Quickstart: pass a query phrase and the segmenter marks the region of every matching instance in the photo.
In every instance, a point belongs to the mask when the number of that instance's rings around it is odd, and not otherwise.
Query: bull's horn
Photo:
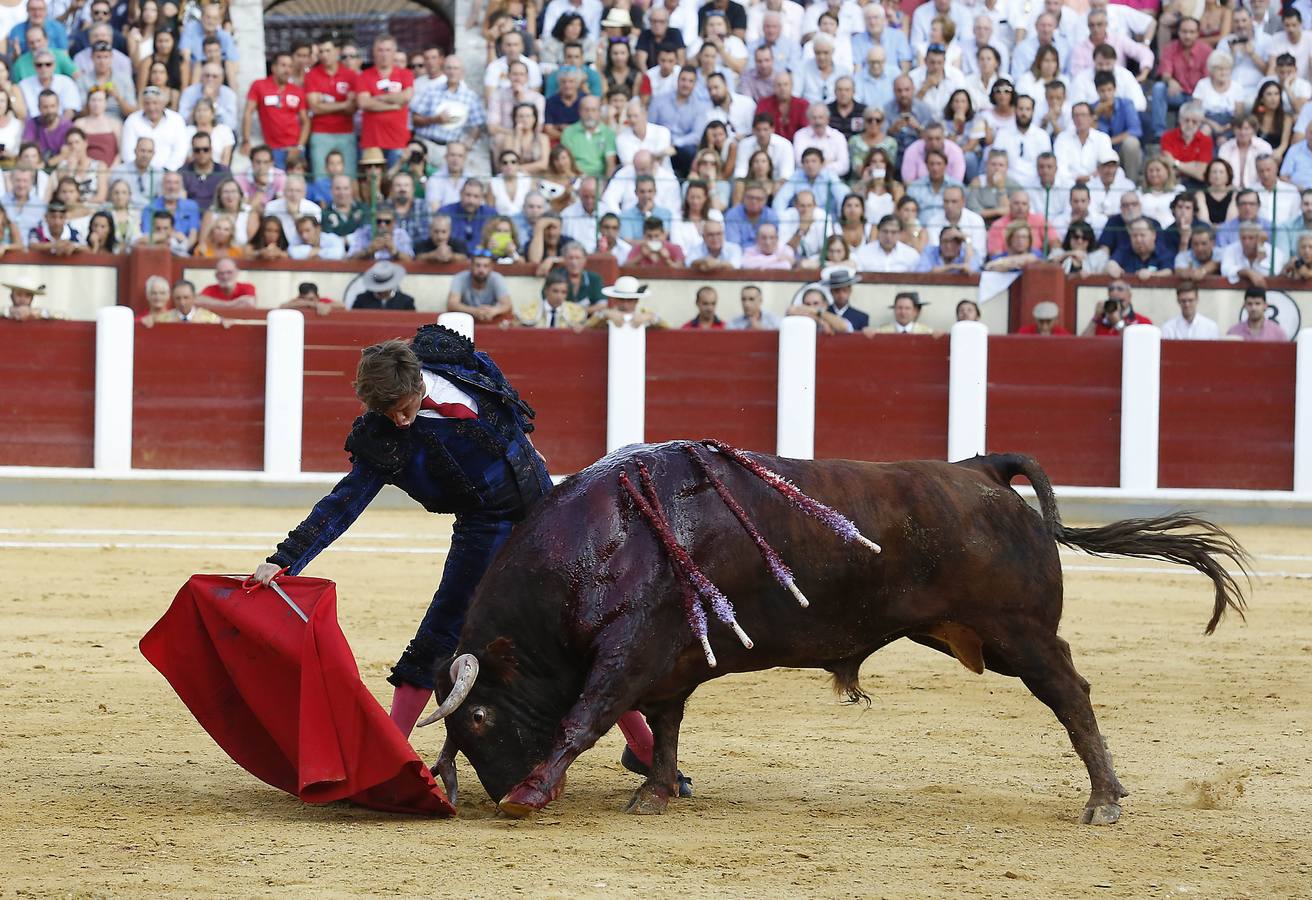
[[[433,713],[417,723],[418,727],[425,727],[446,717],[456,710],[466,699],[479,673],[479,662],[473,654],[463,654],[453,661],[450,672],[453,682],[452,690]]]

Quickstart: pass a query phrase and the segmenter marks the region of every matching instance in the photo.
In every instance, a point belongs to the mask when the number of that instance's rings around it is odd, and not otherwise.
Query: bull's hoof
[[[1083,811],[1080,823],[1088,825],[1108,825],[1115,824],[1122,815],[1122,807],[1116,803],[1109,803],[1086,807]]]
[[[558,797],[563,791],[565,779],[562,775],[560,782],[555,789],[548,793],[526,782],[519,784],[498,803],[498,809],[512,818],[524,818],[543,808]]]
[[[625,812],[634,815],[660,815],[664,813],[669,801],[669,796],[657,788],[645,784],[637,789],[626,807]]]

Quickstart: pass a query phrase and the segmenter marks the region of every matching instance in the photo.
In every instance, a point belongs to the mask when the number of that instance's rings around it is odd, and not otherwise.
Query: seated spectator
[[[1290,258],[1281,274],[1285,277],[1297,280],[1307,280],[1312,279],[1312,232],[1302,232],[1298,236],[1294,254]]]
[[[109,212],[102,210],[92,214],[88,223],[86,238],[86,248],[88,252],[113,254],[119,251],[114,219]],[[0,213],[0,219],[6,231],[9,223]]]
[[[783,210],[780,214],[779,239],[793,251],[794,256],[801,265],[811,266],[821,251],[827,229],[830,224],[829,217],[817,210],[814,197],[810,191],[802,190],[794,195],[792,208]]]
[[[1176,138],[1167,137],[1185,130],[1184,119],[1196,87],[1206,76],[1212,47],[1200,38],[1200,24],[1196,18],[1185,16],[1179,19],[1175,39],[1169,42],[1163,49],[1158,69],[1159,80],[1153,84],[1151,94],[1151,121],[1153,134],[1162,136],[1162,151],[1180,162],[1199,163],[1211,158],[1185,160],[1177,152]],[[1200,103],[1190,111],[1189,135],[1192,139],[1202,121],[1202,108]],[[1172,132],[1166,132],[1168,108],[1179,108],[1181,127]],[[1190,177],[1200,180],[1200,175],[1196,174]]]
[[[412,259],[414,255],[412,242],[408,233],[396,223],[395,213],[388,204],[380,204],[375,210],[373,224],[365,223],[351,235],[348,244],[348,257],[354,259],[399,260]]]
[[[520,238],[515,223],[509,216],[495,216],[487,222],[478,245],[490,252],[494,261],[510,263],[523,261],[520,252]]]
[[[826,311],[849,325],[848,330],[861,331],[869,325],[869,316],[864,312],[853,307],[850,302],[853,286],[861,281],[860,275],[851,267],[846,265],[830,265],[822,270],[819,284],[824,288],[831,300]]]
[[[343,308],[343,303],[321,296],[317,284],[310,282],[303,282],[298,285],[298,294],[279,308],[288,309],[297,309],[303,312],[313,312],[320,316],[326,316],[333,310]]]
[[[983,218],[988,225],[995,224],[998,219],[1008,214],[1009,208],[1007,199],[1017,191],[1023,191],[1023,187],[1009,176],[1008,158],[1005,151],[991,150],[988,155],[983,172],[969,188],[966,201],[967,208]]]
[[[251,167],[249,171],[235,176],[238,183],[248,201],[260,196],[266,204],[282,195],[285,187],[286,174],[284,170],[275,166],[272,152],[267,146],[258,146],[251,150],[249,156]]]
[[[1258,121],[1250,115],[1237,120],[1234,129],[1234,138],[1222,143],[1217,152],[1218,158],[1227,162],[1234,174],[1235,182],[1240,189],[1255,187],[1257,182],[1256,161],[1260,156],[1273,154],[1273,147],[1265,140],[1257,135]]]
[[[956,143],[947,140],[945,129],[940,122],[935,121],[927,124],[923,130],[923,136],[909,145],[903,154],[901,166],[901,172],[904,183],[910,184],[929,173],[926,164],[926,153],[931,150],[943,153],[946,161],[945,175],[957,182],[963,182],[965,177],[965,163],[963,151]],[[1003,158],[1007,158],[1004,151]]]
[[[203,210],[213,205],[215,192],[220,184],[232,179],[231,171],[228,167],[216,161],[213,154],[213,142],[210,134],[196,133],[191,138],[191,159],[181,170],[183,185],[188,198]]]
[[[55,256],[69,256],[87,249],[82,242],[82,235],[68,224],[68,208],[64,202],[54,199],[46,207],[46,213],[42,221],[30,230],[27,236],[27,247],[30,251],[46,253]]]
[[[0,318],[21,322],[58,319],[64,318],[61,314],[47,308],[36,308],[34,304],[35,298],[46,294],[46,285],[15,279],[0,285],[10,291],[10,305],[0,314]]]
[[[67,135],[74,127],[70,119],[60,114],[59,98],[52,90],[43,90],[37,100],[37,117],[28,120],[23,131],[22,141],[34,143],[37,147],[43,162],[53,166],[51,160],[61,152]]]
[[[781,322],[777,316],[763,311],[762,306],[763,300],[760,288],[755,285],[746,285],[740,290],[741,315],[731,320],[727,325],[728,330],[779,330]]]
[[[236,239],[236,226],[231,216],[224,214],[220,214],[208,219],[208,224],[202,227],[202,235],[195,251],[196,256],[204,258],[219,258],[223,257],[240,258],[244,256],[243,244],[239,245]]]
[[[608,305],[603,308],[595,309],[585,328],[603,328],[612,324],[618,327],[623,327],[664,329],[668,326],[658,315],[648,309],[639,306],[639,301],[646,296],[648,288],[632,276],[620,276],[612,286],[604,287],[602,293],[608,300]]]
[[[1170,340],[1216,340],[1221,337],[1216,321],[1197,313],[1198,299],[1197,285],[1192,281],[1180,281],[1176,287],[1176,298],[1181,314],[1165,322],[1162,327],[1162,338]]]
[[[170,290],[167,281],[159,276],[152,276],[147,281],[147,294],[150,307],[149,312],[138,320],[146,327],[151,327],[155,324],[169,323],[217,324],[229,328],[231,323],[223,319],[211,310],[199,305],[194,285],[189,280],[180,280],[174,284]],[[152,282],[156,280],[163,283],[162,288],[155,286],[155,292],[162,291],[166,304],[171,297],[173,308],[160,308],[157,303],[157,298],[152,295]]]
[[[319,220],[322,214],[321,209],[306,197],[306,181],[301,175],[289,175],[286,180],[286,184],[283,196],[267,203],[264,208],[265,215],[276,217],[281,223],[283,232],[286,236],[290,246],[295,246],[299,241],[297,234],[296,221],[306,216]]]
[[[955,309],[955,321],[981,321],[981,315],[979,305],[975,301],[968,299],[964,299],[959,301]]]
[[[1207,224],[1199,224],[1190,232],[1189,246],[1178,253],[1175,260],[1176,274],[1181,277],[1197,281],[1220,273],[1220,255],[1215,246],[1215,231]]]
[[[1106,248],[1097,245],[1093,229],[1087,221],[1074,221],[1068,228],[1061,247],[1050,252],[1049,261],[1062,263],[1063,271],[1068,274],[1082,277],[1090,275],[1102,274],[1105,270],[1110,257]]]
[[[1130,100],[1117,96],[1116,78],[1109,72],[1104,71],[1095,73],[1094,82],[1097,93],[1097,103],[1093,109],[1097,129],[1108,135],[1122,167],[1130,180],[1138,180],[1142,170],[1142,129],[1138,114]]]
[[[1178,118],[1178,127],[1162,133],[1161,142],[1162,158],[1188,189],[1195,190],[1204,186],[1206,179],[1206,171],[1214,155],[1213,138],[1202,130],[1204,116],[1201,103],[1191,99],[1181,107]],[[1154,89],[1154,103],[1157,89],[1163,82],[1158,82]],[[1166,115],[1163,111],[1163,124]]]
[[[1312,127],[1306,131],[1306,138],[1295,143],[1286,151],[1280,169],[1280,174],[1301,189],[1312,188]]]
[[[715,289],[709,286],[702,286],[697,291],[695,297],[696,315],[680,327],[684,329],[703,329],[722,330],[726,328],[726,324],[716,314],[718,295]]]
[[[828,335],[852,332],[851,323],[829,311],[829,298],[823,288],[816,286],[803,291],[801,297],[795,300],[786,311],[786,316],[804,316],[812,319],[816,324],[818,333]]]
[[[487,249],[471,250],[469,270],[458,273],[452,280],[447,303],[447,311],[468,313],[473,316],[476,322],[490,322],[510,312],[512,308],[508,285],[504,277],[493,271],[493,257]]]
[[[698,271],[708,272],[720,270],[731,270],[743,267],[743,249],[726,238],[726,226],[723,219],[710,218],[704,223],[701,241],[690,250],[687,259],[691,268]]]
[[[452,220],[453,235],[471,248],[479,246],[484,228],[488,220],[496,215],[495,208],[485,204],[483,185],[476,180],[468,179],[461,189],[459,201],[441,207],[438,211]]]
[[[154,212],[162,209],[171,213],[173,217],[174,231],[185,237],[185,249],[188,254],[199,238],[200,218],[200,210],[195,201],[188,198],[185,193],[183,177],[180,172],[168,171],[162,175],[160,193],[142,210],[142,225],[144,229]]]
[[[847,137],[830,126],[830,112],[827,104],[815,102],[810,105],[807,113],[808,127],[797,132],[793,138],[795,160],[800,163],[808,150],[813,149],[821,151],[824,170],[839,179],[847,176],[851,168]]]
[[[514,305],[515,321],[522,327],[561,329],[567,328],[576,332],[581,331],[589,316],[585,305],[568,299],[569,291],[568,281],[563,271],[553,271],[547,275],[539,298],[529,298]]]
[[[648,112],[651,124],[662,127],[670,133],[670,145],[674,152],[672,160],[676,173],[686,177],[702,133],[702,121],[710,106],[706,97],[694,95],[694,89],[698,87],[697,69],[686,67],[677,74],[675,90],[652,97]]]
[[[214,122],[227,127],[235,132],[240,126],[237,97],[234,91],[224,83],[224,73],[221,66],[214,64],[206,64],[200,67],[200,80],[192,84],[181,92],[178,105],[178,112],[185,122],[192,123],[195,109],[201,101],[208,101],[214,116]]]
[[[1024,189],[1012,191],[1008,199],[1007,214],[994,221],[987,233],[987,249],[990,259],[1000,255],[1005,245],[1009,227],[1014,222],[1028,223],[1033,249],[1038,250],[1058,245],[1060,241],[1055,230],[1039,215],[1030,211],[1029,196]]]
[[[126,61],[129,48],[127,39],[123,31],[115,29],[114,14],[110,0],[98,0],[90,4],[89,19],[80,18],[81,27],[70,35],[68,50],[76,56],[102,39],[111,42],[115,51],[123,55]],[[126,29],[126,20],[122,14],[126,11],[120,6],[120,24]]]
[[[788,270],[795,266],[795,258],[791,247],[779,241],[778,226],[773,224],[765,223],[757,229],[756,241],[754,245],[744,250],[741,264],[744,269],[771,270]]]
[[[356,295],[349,307],[354,310],[415,310],[415,301],[412,296],[403,292],[399,288],[406,274],[405,268],[398,263],[388,260],[381,260],[370,267],[359,279],[364,290]]]
[[[909,272],[914,271],[919,262],[920,255],[916,250],[900,241],[901,225],[896,216],[888,215],[879,220],[876,241],[867,242],[856,250],[853,260],[859,270],[865,272]]]
[[[1072,332],[1057,324],[1060,313],[1058,305],[1052,301],[1044,301],[1034,305],[1032,312],[1033,322],[1018,329],[1017,334],[1053,336],[1069,336]]]
[[[1236,195],[1234,203],[1236,211],[1236,216],[1216,226],[1216,245],[1222,249],[1238,241],[1241,226],[1246,223],[1256,223],[1269,233],[1272,229],[1272,223],[1260,214],[1261,208],[1257,193],[1251,190],[1241,190]]]
[[[1128,241],[1119,244],[1107,266],[1107,273],[1116,279],[1128,274],[1136,274],[1140,280],[1156,277],[1168,277],[1173,275],[1174,256],[1159,238],[1156,222],[1144,216],[1131,219],[1128,228]]]
[[[1259,209],[1267,214],[1273,224],[1287,221],[1300,212],[1299,189],[1293,184],[1278,177],[1278,160],[1272,155],[1263,155],[1256,160],[1257,181],[1253,188],[1258,197]]]
[[[790,72],[775,70],[772,95],[759,99],[756,113],[768,115],[771,119],[774,131],[784,139],[791,142],[798,131],[806,127],[809,104],[805,99],[794,95],[794,83]]]
[[[54,165],[53,176],[58,179],[71,178],[77,186],[79,199],[90,202],[101,203],[106,199],[109,185],[107,168],[103,164],[89,156],[85,133],[76,128],[70,128],[65,138],[63,150],[53,161]]]
[[[942,208],[933,211],[925,218],[929,244],[938,243],[942,231],[949,226],[954,226],[959,229],[977,262],[986,245],[987,231],[982,217],[966,207],[966,190],[960,186],[952,186],[944,189],[942,193]]]
[[[55,70],[56,62],[54,54],[48,49],[34,55],[35,73],[19,81],[18,86],[28,110],[38,110],[40,94],[48,91],[54,94],[58,100],[59,115],[71,121],[82,107],[82,98],[81,93],[74,80],[67,75],[56,74]]]
[[[333,177],[331,185],[332,198],[330,204],[325,206],[321,215],[321,221],[325,232],[348,238],[366,224],[367,213],[364,205],[354,199],[354,184],[349,175],[342,174]]]
[[[1042,253],[1033,247],[1033,240],[1031,227],[1025,220],[1019,219],[1009,223],[1005,231],[1003,248],[992,255],[984,267],[984,271],[1017,271],[1043,259]]]
[[[551,141],[559,141],[566,127],[578,121],[579,117],[579,102],[582,96],[580,87],[583,75],[580,69],[570,66],[557,70],[558,92],[547,97],[545,108],[544,131]]]
[[[580,173],[594,177],[609,177],[617,167],[617,141],[615,132],[601,121],[601,102],[599,98],[585,96],[579,101],[580,119],[562,130],[561,142],[572,154]]]
[[[937,241],[928,245],[922,253],[915,271],[936,274],[972,274],[979,271],[979,261],[961,229],[953,225],[948,225],[941,230]]]
[[[824,167],[824,155],[818,147],[808,147],[800,153],[799,164],[790,177],[779,187],[773,202],[774,211],[781,214],[791,206],[797,192],[805,191],[810,193],[816,205],[829,216],[836,216],[842,202],[850,190],[832,170]]]
[[[266,215],[261,220],[258,228],[245,247],[245,257],[269,261],[288,258],[289,240],[280,219],[276,216]]]
[[[623,265],[631,252],[632,246],[620,236],[620,221],[618,216],[613,213],[605,213],[598,222],[598,230],[597,253],[610,253],[619,264]]]
[[[933,334],[933,330],[919,321],[922,308],[929,303],[920,299],[918,292],[905,291],[896,294],[894,304],[890,307],[893,312],[893,322],[876,328],[867,328],[863,331],[868,335],[893,333],[898,334],[928,335]]]
[[[759,112],[754,117],[750,136],[741,138],[736,147],[733,177],[737,179],[747,178],[752,159],[757,151],[764,152],[771,163],[772,179],[782,181],[787,180],[793,173],[796,164],[793,143],[774,132],[773,118],[768,114]]]
[[[945,191],[950,188],[964,188],[963,183],[947,176],[947,158],[943,152],[936,150],[927,150],[924,155],[927,174],[907,185],[907,195],[916,201],[921,211],[930,216],[943,209]]]
[[[189,148],[185,122],[175,111],[166,108],[163,92],[151,85],[142,90],[141,109],[127,117],[123,125],[120,150],[124,164],[132,164],[138,140],[149,138],[153,141],[154,152],[150,165],[169,170],[178,170],[185,162]],[[255,166],[255,151],[252,151],[252,165]]]
[[[443,264],[467,261],[468,249],[465,244],[452,236],[450,218],[444,215],[435,215],[430,220],[428,238],[414,246],[416,261]]]
[[[1221,253],[1220,274],[1234,284],[1243,278],[1259,288],[1265,288],[1267,278],[1276,276],[1284,269],[1287,260],[1283,251],[1274,247],[1267,241],[1267,230],[1257,223],[1245,222],[1239,227],[1239,240],[1223,249]]]
[[[762,224],[779,225],[779,215],[766,205],[766,192],[764,187],[753,182],[746,187],[741,203],[731,208],[725,215],[726,238],[744,250],[756,243],[757,231]]]
[[[248,282],[239,281],[239,269],[236,261],[229,258],[220,258],[214,266],[216,283],[203,288],[197,301],[198,305],[215,311],[256,309],[257,305],[255,286]]]
[[[682,266],[684,259],[682,248],[668,241],[664,223],[658,216],[651,216],[644,220],[641,236],[641,242],[634,244],[624,265],[633,266]]]
[[[1281,327],[1268,316],[1268,306],[1265,289],[1261,284],[1246,289],[1244,301],[1245,320],[1229,328],[1225,334],[1229,337],[1237,337],[1246,342],[1288,342],[1289,338]]]
[[[1091,209],[1109,219],[1114,219],[1119,211],[1124,214],[1123,206],[1125,196],[1134,195],[1135,216],[1142,214],[1135,184],[1121,169],[1114,150],[1107,150],[1101,157],[1094,176],[1085,184],[1090,192]],[[1123,228],[1113,231],[1113,234],[1123,234]]]
[[[1132,302],[1132,292],[1129,284],[1124,280],[1116,279],[1108,287],[1108,296],[1101,309],[1081,332],[1081,336],[1106,336],[1119,337],[1126,326],[1137,324],[1153,324],[1151,319],[1138,313],[1134,308]]]

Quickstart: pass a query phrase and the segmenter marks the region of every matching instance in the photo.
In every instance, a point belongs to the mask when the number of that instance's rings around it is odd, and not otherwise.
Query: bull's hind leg
[[[1100,825],[1116,823],[1122,813],[1119,800],[1127,794],[1114,773],[1111,757],[1102,738],[1089,697],[1089,683],[1075,670],[1068,643],[1052,633],[1030,631],[1019,640],[1010,641],[1006,660],[1035,696],[1051,708],[1066,729],[1074,748],[1086,765],[1091,783],[1091,794],[1081,817],[1082,823]]]
[[[677,759],[679,730],[684,713],[686,697],[682,697],[677,700],[653,709],[648,713],[648,721],[652,729],[654,738],[653,760],[647,780],[635,792],[625,811],[639,816],[663,813],[671,797],[679,794]]]

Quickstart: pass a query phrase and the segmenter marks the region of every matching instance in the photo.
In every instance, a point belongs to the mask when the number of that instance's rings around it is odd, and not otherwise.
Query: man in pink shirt
[[[1150,124],[1152,135],[1159,137],[1165,132],[1168,108],[1177,109],[1188,101],[1198,82],[1207,75],[1206,63],[1212,48],[1199,39],[1200,27],[1196,19],[1185,17],[1180,20],[1177,32],[1177,38],[1169,43],[1162,52],[1158,70],[1159,80],[1153,84],[1150,111]]]
[[[1008,199],[1008,213],[995,221],[988,231],[986,242],[988,254],[991,257],[1003,251],[1007,226],[1014,221],[1027,221],[1031,231],[1033,249],[1041,250],[1045,243],[1045,224],[1047,246],[1052,247],[1061,244],[1060,237],[1050,224],[1045,223],[1044,217],[1030,211],[1029,194],[1024,189],[1013,191]]]
[[[901,168],[903,182],[909,184],[929,173],[925,163],[925,154],[927,150],[936,150],[944,154],[947,160],[947,176],[957,181],[965,183],[965,163],[963,154],[959,146],[954,142],[946,141],[944,126],[940,123],[934,122],[925,126],[922,132],[922,137],[909,145],[904,153]]]
[[[755,244],[744,250],[742,260],[742,269],[765,269],[788,270],[794,267],[795,261],[792,249],[788,244],[779,242],[777,225],[763,223],[758,230]]]
[[[1069,66],[1071,75],[1076,76],[1093,70],[1093,50],[1101,44],[1108,44],[1117,52],[1117,65],[1126,65],[1127,60],[1134,60],[1138,65],[1138,81],[1144,82],[1152,68],[1155,54],[1145,45],[1121,33],[1108,33],[1108,13],[1096,10],[1089,13],[1087,19],[1089,38],[1073,47]]]
[[[1245,291],[1244,308],[1247,315],[1246,320],[1231,327],[1225,334],[1229,337],[1237,337],[1244,341],[1263,342],[1279,342],[1286,343],[1290,340],[1281,326],[1267,316],[1268,307],[1265,290],[1257,287],[1250,287]]]

